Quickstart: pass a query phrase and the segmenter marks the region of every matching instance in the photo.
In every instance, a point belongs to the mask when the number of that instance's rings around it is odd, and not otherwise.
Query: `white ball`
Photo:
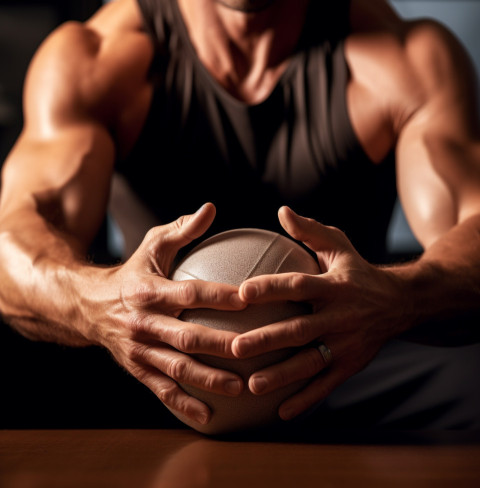
[[[237,229],[218,234],[206,240],[193,249],[179,264],[172,273],[171,279],[178,281],[196,279],[225,283],[238,286],[247,279],[258,275],[291,272],[316,274],[320,272],[317,262],[306,250],[293,240],[273,232],[259,229]],[[195,429],[206,434],[220,434],[254,429],[267,426],[279,421],[278,408],[281,403],[304,385],[303,380],[266,395],[255,396],[246,388],[239,397],[228,397],[208,392],[186,385],[181,385],[185,391],[207,404],[212,410],[212,418],[209,424],[202,425],[172,411],[181,421]],[[185,310],[179,319],[219,329],[242,333],[290,317],[310,313],[311,309],[306,304],[282,301],[268,304],[254,304],[241,311],[221,311],[206,309]],[[204,363],[218,368],[234,372],[242,377],[246,385],[251,374],[272,364],[280,362],[295,353],[296,349],[291,348],[269,353],[249,359],[227,359],[204,355],[195,356]]]

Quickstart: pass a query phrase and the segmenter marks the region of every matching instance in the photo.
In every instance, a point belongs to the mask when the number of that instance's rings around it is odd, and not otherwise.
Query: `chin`
[[[248,13],[257,12],[261,11],[265,9],[278,0],[214,0],[219,4],[232,9]]]

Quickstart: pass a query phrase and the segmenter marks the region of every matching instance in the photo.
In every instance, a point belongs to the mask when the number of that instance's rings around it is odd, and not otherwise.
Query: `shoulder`
[[[474,81],[476,76],[473,64],[465,48],[453,33],[445,26],[438,22],[428,19],[420,19],[406,24],[405,33],[403,43],[404,63],[410,67],[415,79],[422,87],[427,98],[430,94],[443,93],[454,90],[462,89]]]
[[[44,127],[46,116],[52,124],[66,122],[66,118],[96,117],[107,123],[116,116],[115,111],[128,93],[146,83],[147,75],[153,53],[150,39],[142,32],[140,15],[134,8],[135,4],[134,0],[117,0],[99,10],[97,14],[84,23],[70,22],[63,24],[49,35],[42,44],[33,58],[27,74],[25,86],[26,114],[26,123],[41,113]]]
[[[351,12],[352,31],[346,43],[346,54],[354,79],[382,101],[383,106],[387,107],[392,119],[392,123],[397,133],[411,116],[440,93],[446,94],[463,91],[471,94],[474,86],[475,73],[465,48],[448,28],[433,19],[423,19],[407,20],[400,18],[392,8],[383,0],[353,0]]]
[[[378,59],[384,61],[383,57],[392,54],[397,54],[394,61],[415,63],[420,57],[423,62],[428,58],[437,63],[450,63],[455,60],[458,55],[464,56],[465,50],[453,33],[445,25],[431,18],[403,19],[385,0],[352,0],[351,5],[350,17],[351,29],[350,40],[353,44],[357,44],[370,49],[378,55]]]

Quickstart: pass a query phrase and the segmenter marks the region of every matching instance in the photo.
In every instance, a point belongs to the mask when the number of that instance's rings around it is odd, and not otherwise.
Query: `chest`
[[[371,85],[367,85],[361,81],[369,73],[362,74],[363,68],[354,55],[348,60],[350,69],[355,71],[355,78],[347,81],[345,94],[346,110],[358,142],[370,159],[374,162],[381,162],[392,149],[396,136],[393,122],[390,117],[387,109],[388,103],[384,95],[380,96],[371,89]],[[126,159],[134,148],[146,123],[154,97],[155,86],[151,80],[145,79],[142,84],[137,87],[134,94],[122,102],[114,129],[119,159]],[[269,80],[268,85],[262,87],[262,96],[267,99],[266,93],[270,94],[274,91],[280,75]],[[244,125],[245,139],[251,138],[252,128]],[[286,114],[271,113],[271,121]],[[248,94],[251,98],[256,95]],[[234,99],[233,95],[226,95]],[[239,104],[245,103],[239,100]]]

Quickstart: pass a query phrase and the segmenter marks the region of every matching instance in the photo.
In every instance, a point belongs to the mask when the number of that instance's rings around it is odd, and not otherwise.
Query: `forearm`
[[[417,261],[390,269],[402,283],[404,294],[402,311],[410,328],[404,336],[409,339],[434,344],[454,345],[460,343],[477,342],[480,338],[480,215],[471,218],[456,226],[430,246]]]
[[[89,287],[86,281],[87,271],[90,267],[93,274],[96,270],[87,263],[82,254],[81,246],[73,238],[54,229],[39,215],[30,211],[14,213],[0,222],[0,305],[0,311],[4,319],[19,332],[30,339],[57,342],[68,345],[81,346],[92,344],[85,321],[81,318],[79,289]]]

